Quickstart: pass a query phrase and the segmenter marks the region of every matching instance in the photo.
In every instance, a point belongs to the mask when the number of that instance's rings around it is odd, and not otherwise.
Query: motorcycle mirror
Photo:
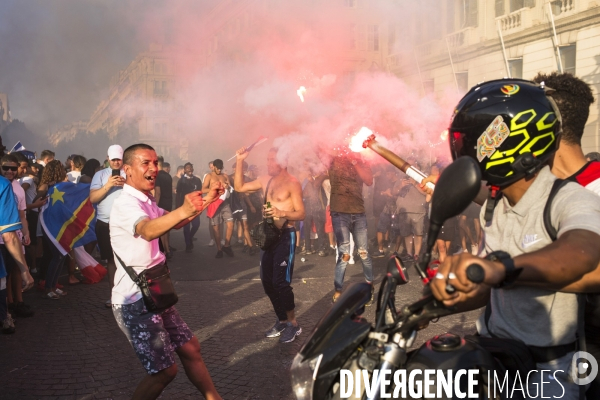
[[[425,252],[419,263],[419,272],[424,279],[426,277],[425,269],[429,262],[431,257],[431,253],[440,230],[444,222],[448,219],[456,216],[466,209],[471,202],[475,199],[480,189],[481,183],[481,172],[475,160],[470,157],[464,156],[457,159],[443,171],[436,185],[432,196],[431,205],[430,224]]]
[[[480,190],[481,180],[481,172],[475,160],[470,157],[461,157],[448,166],[442,173],[436,185],[431,202],[431,210],[430,221],[434,224],[441,226],[445,220],[458,215],[467,208],[470,203],[474,200]]]
[[[406,269],[403,265],[400,258],[397,256],[389,258],[387,271],[392,277],[395,281],[397,285],[403,285],[408,283],[409,279],[408,274]]]

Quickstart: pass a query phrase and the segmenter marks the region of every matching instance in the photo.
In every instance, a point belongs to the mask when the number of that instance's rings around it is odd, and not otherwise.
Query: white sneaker
[[[479,252],[479,247],[476,245],[472,245],[471,247],[471,251],[472,255],[477,255]]]
[[[225,240],[221,240],[221,245],[224,246],[225,244]]]
[[[208,246],[212,247],[213,245],[214,247],[215,243],[214,239],[211,239],[209,243],[208,242]]]
[[[348,264],[354,265],[355,264],[354,257],[351,257],[349,261],[348,260]]]

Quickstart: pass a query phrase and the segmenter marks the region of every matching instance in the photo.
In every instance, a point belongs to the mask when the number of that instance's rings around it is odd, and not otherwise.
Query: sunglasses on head
[[[2,166],[2,170],[5,171],[11,171],[15,172],[19,169],[18,168],[17,166]]]

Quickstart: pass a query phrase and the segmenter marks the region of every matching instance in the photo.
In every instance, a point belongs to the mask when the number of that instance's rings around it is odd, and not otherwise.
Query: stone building
[[[600,92],[600,2],[593,0],[555,0],[550,2],[543,0],[441,0],[433,2],[426,0],[422,3],[430,6],[420,10],[428,15],[427,23],[417,16],[409,17],[404,27],[404,41],[411,44],[403,48],[396,47],[387,58],[386,69],[418,87],[425,93],[439,93],[453,86],[461,95],[478,82],[506,77],[531,79],[539,72],[549,72],[559,70],[573,73],[591,85],[597,100]],[[600,102],[596,101],[591,108],[582,143],[584,153],[600,150]]]

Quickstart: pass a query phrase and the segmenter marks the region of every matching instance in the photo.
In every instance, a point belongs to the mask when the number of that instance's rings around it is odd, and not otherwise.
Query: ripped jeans
[[[367,219],[365,213],[357,214],[352,214],[335,212],[331,212],[332,222],[338,248],[337,261],[335,271],[334,286],[337,291],[341,291],[343,287],[343,283],[346,269],[350,255],[350,234],[352,234],[362,262],[365,279],[368,283],[373,283],[373,272],[372,261],[367,248],[368,243],[367,232]]]

